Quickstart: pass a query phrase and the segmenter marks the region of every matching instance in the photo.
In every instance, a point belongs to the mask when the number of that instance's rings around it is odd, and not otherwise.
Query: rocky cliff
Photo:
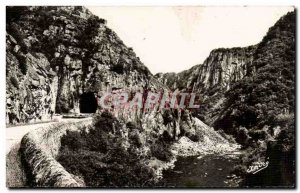
[[[177,73],[159,73],[155,75],[159,80],[170,88],[174,90],[176,89],[192,91],[200,95],[201,101],[201,107],[196,113],[196,115],[208,124],[212,123],[215,115],[214,110],[220,107],[224,101],[224,93],[228,90],[238,81],[244,78],[247,74],[251,74],[255,73],[255,68],[253,65],[253,55],[257,46],[248,46],[250,47],[238,48],[221,48],[213,50],[203,63],[195,66],[189,69],[176,74]]]
[[[219,87],[223,89],[227,90],[237,81],[243,78],[247,74],[252,73],[254,69],[252,68],[253,54],[257,46],[250,46],[243,48],[221,48],[213,50],[203,63],[195,66],[189,69],[179,73],[159,73],[155,75],[159,80],[173,89],[179,88],[180,89],[192,89],[195,91],[205,92],[206,90],[211,89],[215,87]]]
[[[126,47],[116,34],[106,26],[106,21],[97,17],[84,7],[7,7],[6,45],[6,77],[7,87],[6,91],[7,111],[7,123],[12,124],[22,122],[26,122],[49,119],[52,113],[58,113],[79,112],[80,100],[81,95],[85,93],[92,93],[96,95],[100,95],[99,91],[105,91],[117,88],[155,86],[157,84],[149,71],[135,54],[132,48]]]

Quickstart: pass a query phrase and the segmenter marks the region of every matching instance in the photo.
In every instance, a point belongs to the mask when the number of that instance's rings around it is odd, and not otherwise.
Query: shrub
[[[118,74],[123,74],[124,73],[126,69],[125,70],[123,64],[118,63],[118,64],[115,65],[111,67],[111,71],[116,72]]]
[[[116,128],[117,129],[120,129],[121,127],[121,125],[117,119],[110,113],[106,111],[101,114],[102,115],[98,114],[94,117],[93,124],[95,128],[93,131],[98,132],[96,131],[114,132]]]
[[[131,132],[129,134],[130,143],[135,146],[139,148],[143,145],[143,141],[142,137],[138,131],[139,130],[134,129],[136,130],[134,130]]]
[[[152,156],[155,157],[160,160],[165,161],[170,161],[173,156],[172,152],[170,150],[170,144],[166,143],[164,140],[160,139],[159,139],[150,147]]]
[[[131,130],[135,129],[140,130],[142,129],[138,127],[136,123],[130,121],[126,123],[126,127],[130,129]]]
[[[172,111],[170,110],[166,110],[164,111],[162,117],[163,115],[163,121],[164,125],[168,125],[166,124],[173,122],[175,119],[172,114]]]
[[[194,142],[199,142],[201,138],[200,137],[199,135],[192,135],[188,138]]]
[[[249,131],[249,137],[250,135],[252,139],[256,141],[260,139],[265,139],[267,137],[267,133],[263,130],[256,130],[254,131]]]
[[[75,131],[67,131],[65,135],[61,138],[61,146],[69,149],[75,151],[81,149],[85,149],[87,145],[85,137],[79,132]]]
[[[224,138],[231,143],[236,143],[236,141],[232,135],[228,135],[223,131],[225,130],[218,130],[217,132]]]
[[[69,172],[79,176],[82,176],[87,186],[98,187],[130,187],[139,186],[139,187],[151,185],[151,181],[154,175],[154,173],[148,168],[139,161],[137,156],[126,151],[119,146],[114,149],[111,149],[109,153],[105,154],[98,152],[86,150],[72,151],[68,149],[63,149],[60,153],[57,159],[66,169]]]
[[[59,113],[68,113],[70,109],[70,107],[68,99],[64,98],[66,97],[60,97],[62,96],[58,95],[58,99],[56,103],[56,112]]]
[[[236,141],[241,144],[245,146],[249,145],[248,144],[249,138],[250,138],[248,134],[248,130],[246,128],[242,127],[240,127],[237,132]]]
[[[278,125],[283,126],[284,126],[292,120],[293,120],[295,116],[294,113],[288,114],[281,114],[283,113],[279,114],[275,117],[275,121]]]

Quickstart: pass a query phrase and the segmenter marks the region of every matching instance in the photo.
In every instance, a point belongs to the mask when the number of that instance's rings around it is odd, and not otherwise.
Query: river
[[[239,187],[240,179],[231,174],[231,172],[234,168],[234,166],[238,164],[239,160],[236,156],[224,155],[206,155],[201,157],[197,156],[189,157],[179,157],[175,163],[175,167],[173,169],[167,170],[163,172],[162,186],[167,187],[188,188],[192,187],[209,188]]]

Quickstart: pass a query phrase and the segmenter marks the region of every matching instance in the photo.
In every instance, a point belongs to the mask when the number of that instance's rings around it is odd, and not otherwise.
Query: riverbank
[[[157,181],[156,187],[192,188],[214,188],[235,187],[239,187],[241,179],[231,173],[239,162],[239,156],[241,152],[238,145],[229,143],[219,144],[215,145],[207,139],[205,143],[201,142],[194,142],[186,137],[182,137],[179,141],[173,144],[171,148],[174,155],[173,159],[169,162],[164,162],[156,159],[150,160],[148,166],[154,169],[158,178]]]
[[[202,133],[202,136],[199,141],[195,142],[185,136],[181,137],[179,140],[172,144],[170,148],[173,155],[173,157],[170,162],[165,162],[155,159],[149,160],[148,165],[153,169],[154,169],[159,181],[159,186],[163,185],[160,183],[165,183],[164,179],[165,171],[170,174],[166,176],[171,176],[172,173],[175,176],[177,176],[176,171],[179,163],[180,168],[183,159],[183,165],[188,165],[185,160],[194,160],[195,157],[199,160],[204,159],[208,156],[214,156],[218,158],[227,160],[231,163],[232,160],[237,160],[241,153],[240,148],[242,147],[238,144],[230,142],[227,140],[211,127],[207,126],[198,119],[194,118],[194,122],[197,127],[198,132]],[[237,186],[235,181],[238,179],[232,179],[227,181],[227,184],[231,184],[232,187]],[[234,168],[234,163],[232,165],[231,171],[227,171],[222,173],[222,175],[226,173],[226,178]],[[203,186],[203,184],[196,183],[195,185]],[[225,181],[221,186],[226,185]],[[180,187],[184,184],[179,183]],[[191,161],[191,165],[193,165],[193,161]],[[204,169],[202,166],[200,168]],[[171,185],[172,187],[175,185]],[[175,173],[173,171],[174,169]]]

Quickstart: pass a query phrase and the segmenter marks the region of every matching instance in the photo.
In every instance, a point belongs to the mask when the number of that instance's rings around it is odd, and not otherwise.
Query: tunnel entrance
[[[97,98],[96,100],[95,96],[93,92],[86,92],[88,93],[83,93],[80,97],[79,105],[80,113],[95,113],[97,109]]]

